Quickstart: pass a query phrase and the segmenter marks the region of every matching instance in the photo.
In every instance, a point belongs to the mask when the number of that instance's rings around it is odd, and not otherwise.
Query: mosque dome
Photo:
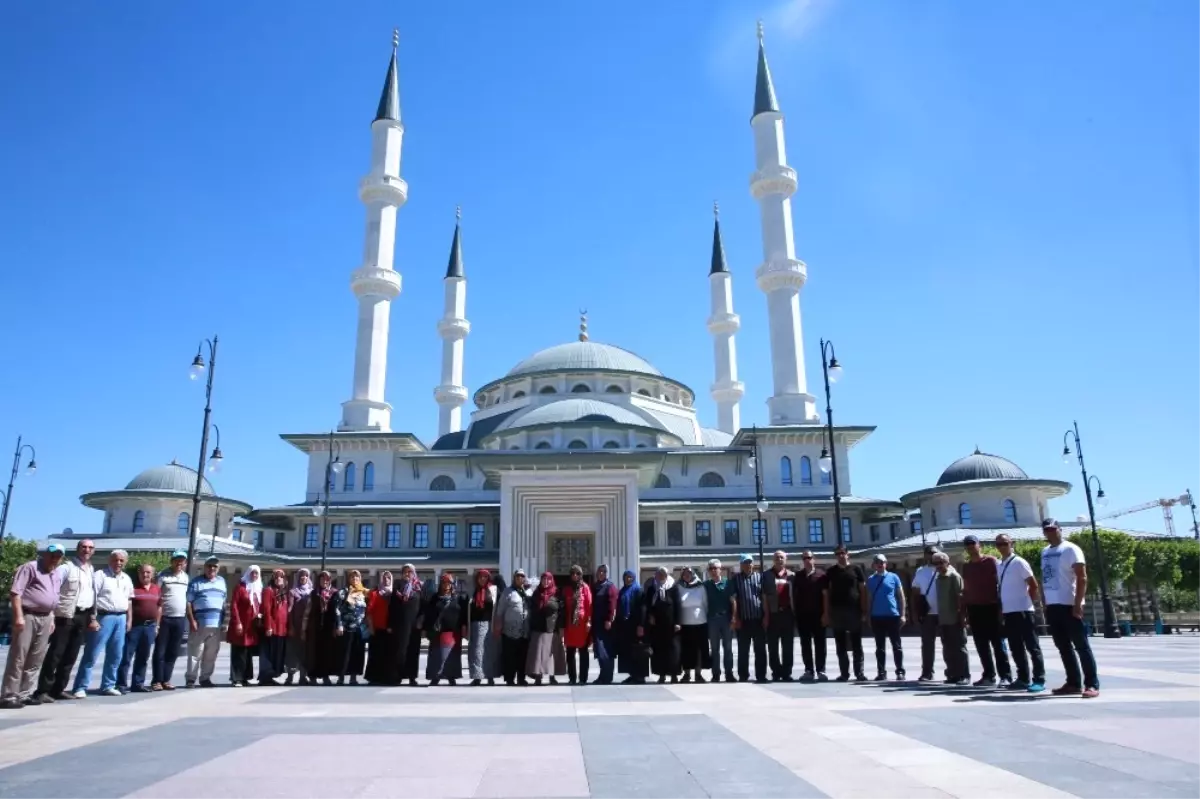
[[[125,490],[136,491],[160,491],[190,494],[194,493],[197,471],[172,461],[170,464],[148,468],[137,475],[126,485]],[[202,479],[202,494],[215,494],[213,488],[207,479]]]
[[[507,378],[530,374],[559,371],[589,371],[596,370],[630,372],[662,377],[662,373],[643,358],[627,350],[614,346],[591,341],[575,341],[546,348],[521,361],[507,373]]]
[[[1021,480],[1029,479],[1027,474],[1016,464],[1000,456],[983,453],[976,448],[975,452],[950,464],[943,472],[937,482],[938,486],[977,480],[1014,479]]]
[[[575,398],[567,398],[536,407],[508,419],[498,427],[498,431],[546,425],[570,424],[579,422],[610,423],[666,430],[665,426],[660,422],[651,420],[628,408],[599,400]]]

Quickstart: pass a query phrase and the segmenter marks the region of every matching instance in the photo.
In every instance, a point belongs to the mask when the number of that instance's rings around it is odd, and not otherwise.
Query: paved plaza
[[[1102,696],[1094,701],[912,683],[537,687],[257,688],[178,691],[30,707],[0,714],[0,797],[218,797],[225,798],[382,797],[824,797],[1200,797],[1200,637],[1148,637],[1115,641],[1092,639],[1101,671]],[[1051,686],[1063,682],[1056,651],[1045,638]],[[918,656],[918,640],[905,638],[909,658]],[[224,657],[217,678],[228,677]]]

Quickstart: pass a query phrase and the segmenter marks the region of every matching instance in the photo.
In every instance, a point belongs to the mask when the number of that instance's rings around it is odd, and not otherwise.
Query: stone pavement
[[[1103,692],[1095,701],[911,683],[534,687],[407,687],[223,688],[105,698],[0,712],[0,797],[288,797],[407,797],[850,797],[1200,797],[1200,637],[1150,637],[1111,641],[1094,639]],[[1043,638],[1052,686],[1063,681],[1056,650]],[[918,657],[916,639],[905,638],[909,658]],[[228,675],[223,658],[217,678]]]

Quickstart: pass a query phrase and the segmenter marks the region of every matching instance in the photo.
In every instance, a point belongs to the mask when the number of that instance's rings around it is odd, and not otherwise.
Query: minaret
[[[385,400],[385,391],[390,303],[401,292],[401,275],[393,269],[397,209],[407,200],[408,186],[400,177],[401,149],[404,129],[401,122],[398,83],[398,31],[394,31],[392,52],[376,115],[371,126],[372,146],[370,171],[359,183],[359,198],[366,207],[366,232],[362,263],[351,275],[351,288],[359,304],[352,398],[343,404],[343,417],[339,430],[390,432],[391,407]]]
[[[806,389],[799,296],[807,275],[806,265],[795,257],[790,198],[797,188],[796,171],[787,165],[783,123],[765,54],[761,21],[758,26],[758,59],[754,108],[751,120],[755,146],[756,167],[751,179],[751,193],[760,206],[763,261],[756,271],[757,284],[767,297],[773,384],[773,395],[767,400],[770,424],[802,424],[819,422],[814,398]]]
[[[734,435],[740,427],[740,412],[739,403],[744,393],[744,385],[737,380],[737,367],[735,334],[740,327],[740,317],[733,312],[731,276],[727,266],[719,225],[719,208],[714,201],[714,227],[711,266],[709,275],[711,298],[711,315],[706,324],[714,339],[715,379],[709,391],[718,409],[718,430]]]
[[[465,302],[466,282],[464,274],[461,247],[461,208],[456,210],[456,223],[448,265],[444,281],[444,314],[437,324],[438,333],[443,341],[441,384],[434,389],[435,400],[439,406],[438,437],[461,430],[461,407],[467,399],[467,390],[463,384],[463,366],[464,340],[470,331],[470,323],[465,317]]]

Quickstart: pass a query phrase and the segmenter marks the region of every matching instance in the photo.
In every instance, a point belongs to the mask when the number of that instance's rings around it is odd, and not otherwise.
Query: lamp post
[[[328,437],[328,458],[324,473],[324,480],[322,497],[313,507],[312,511],[314,516],[319,516],[322,520],[322,538],[320,571],[325,570],[328,541],[328,518],[330,486],[334,475],[341,473],[343,465],[340,461],[340,444],[335,443],[334,436],[334,431],[330,430]]]
[[[201,342],[189,370],[189,379],[196,380],[207,371],[206,388],[206,402],[203,415],[203,422],[198,465],[192,503],[192,511],[189,527],[189,540],[187,554],[186,570],[190,575],[196,546],[203,480],[203,476],[206,469],[206,460],[210,457],[215,465],[219,464],[223,457],[219,447],[219,429],[217,433],[217,445],[210,456],[207,452],[211,413],[211,401],[217,356],[218,338],[215,334],[211,340],[206,339]],[[202,353],[207,344],[209,355],[207,366]]]
[[[1072,451],[1068,440],[1073,436],[1075,449],[1085,489],[1085,493],[1096,560],[1099,572],[1101,599],[1103,610],[1104,638],[1120,638],[1121,634],[1116,625],[1115,615],[1111,598],[1109,594],[1107,572],[1097,530],[1091,481],[1095,478],[1097,489],[1095,499],[1102,504],[1106,504],[1106,498],[1098,478],[1089,477],[1085,464],[1077,422],[1073,422],[1073,428],[1064,432],[1063,462],[1069,462]]]
[[[33,475],[37,469],[35,448],[31,445],[22,443],[22,437],[18,435],[10,477],[6,491],[0,492],[3,496],[3,504],[0,510],[0,550],[2,550],[8,515],[15,481],[20,470],[20,461],[24,450],[28,450],[30,455],[26,468],[26,474]]]
[[[831,473],[835,522],[835,533],[837,544],[841,545],[843,525],[841,510],[841,502],[836,461],[836,449],[834,443],[834,427],[831,403],[831,384],[837,382],[842,373],[842,368],[836,357],[833,342],[821,338],[820,345],[826,404],[826,427],[828,446],[822,450],[819,460],[820,471]]]
[[[764,549],[765,530],[763,520],[763,515],[769,508],[769,503],[764,497],[761,477],[757,426],[752,426],[753,433],[752,452],[748,464],[755,474],[756,520],[754,535],[758,548],[758,552],[760,572],[764,571],[765,556]]]

